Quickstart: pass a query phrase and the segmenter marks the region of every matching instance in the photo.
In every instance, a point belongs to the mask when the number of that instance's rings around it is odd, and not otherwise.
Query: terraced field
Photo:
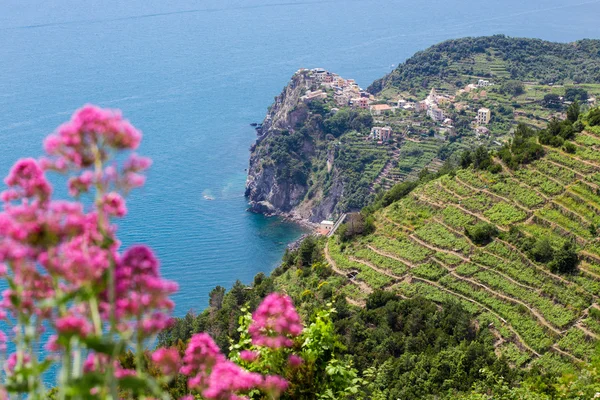
[[[403,297],[421,296],[440,302],[454,299],[476,314],[479,326],[489,326],[496,336],[497,351],[518,367],[537,366],[550,369],[559,365],[589,361],[600,338],[600,242],[596,229],[600,223],[600,152],[600,134],[588,132],[579,136],[576,142],[581,144],[574,155],[552,148],[547,148],[545,157],[517,171],[504,170],[497,175],[470,169],[457,171],[455,176],[445,176],[418,187],[407,197],[376,213],[376,232],[341,245],[336,237],[329,239],[326,250],[327,258],[337,272],[350,280],[343,293],[356,304],[362,304],[369,293],[376,289],[392,291]],[[567,275],[554,274],[545,264],[535,262],[507,241],[507,233],[512,226],[517,226],[527,236],[548,238],[552,245],[558,247],[570,240],[576,244],[581,262],[576,273]],[[495,225],[502,234],[485,246],[475,245],[465,234],[465,229],[481,221]]]

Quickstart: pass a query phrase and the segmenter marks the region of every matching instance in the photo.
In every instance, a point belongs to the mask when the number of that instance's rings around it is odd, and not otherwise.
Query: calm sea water
[[[41,140],[78,107],[87,102],[120,109],[146,134],[140,152],[155,159],[146,188],[129,199],[130,214],[119,229],[124,243],[149,243],[161,258],[164,275],[181,283],[176,312],[180,315],[191,309],[200,310],[207,305],[207,292],[216,285],[230,287],[237,278],[247,283],[259,271],[269,272],[278,263],[286,243],[300,236],[301,230],[293,225],[247,213],[243,195],[249,147],[256,137],[249,123],[261,121],[268,106],[298,68],[320,66],[356,79],[364,87],[416,51],[449,38],[500,33],[559,41],[600,37],[596,16],[600,15],[600,1],[518,0],[417,1],[413,0],[246,0],[242,1],[74,0],[0,0],[0,176],[17,158],[41,153]],[[215,197],[214,201],[204,200],[204,195]]]

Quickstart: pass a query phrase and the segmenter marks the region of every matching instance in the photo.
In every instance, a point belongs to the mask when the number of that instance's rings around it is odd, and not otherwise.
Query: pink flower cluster
[[[118,319],[131,318],[135,321],[139,321],[140,325],[134,328],[142,330],[146,335],[156,334],[170,325],[172,321],[166,312],[171,311],[175,303],[168,297],[177,291],[178,285],[174,282],[163,280],[159,274],[159,263],[151,249],[146,246],[138,245],[128,249],[117,262],[115,273],[116,297],[116,307],[115,312]],[[105,313],[109,313],[109,309],[105,309]]]
[[[259,389],[268,393],[274,398],[278,398],[282,392],[287,389],[288,383],[285,379],[274,375],[265,376],[245,370],[236,364],[228,360],[221,354],[219,349],[210,336],[205,333],[201,333],[193,336],[190,341],[183,359],[183,365],[179,371],[183,374],[189,376],[188,384],[189,388],[199,390],[204,398],[211,400],[226,400],[247,399],[238,393],[245,393],[254,389]]]
[[[113,309],[117,320],[117,334],[130,338],[132,329],[143,331],[142,339],[163,329],[170,324],[173,303],[168,297],[177,290],[177,285],[160,278],[158,263],[151,250],[144,246],[134,246],[119,256],[120,243],[116,237],[116,227],[111,224],[112,219],[126,216],[127,208],[122,193],[143,185],[145,180],[142,174],[151,164],[149,159],[132,154],[122,162],[112,158],[118,151],[138,149],[142,134],[122,117],[120,112],[87,105],[74,113],[70,121],[60,126],[45,142],[45,150],[50,157],[39,160],[29,158],[16,161],[5,181],[8,187],[0,196],[5,205],[0,215],[0,275],[12,283],[2,294],[0,301],[0,319],[8,319],[18,333],[35,326],[51,326],[56,330],[47,344],[47,349],[54,352],[61,351],[71,338],[82,339],[92,335],[104,335],[109,329]],[[68,183],[68,192],[73,198],[92,191],[96,199],[89,208],[77,201],[52,200],[53,190],[46,177],[46,170],[72,173]],[[157,355],[167,371],[177,371],[179,367],[178,354],[167,351]],[[86,368],[99,367],[116,361],[98,354],[87,361]],[[118,368],[115,364],[115,377],[128,376],[137,372]],[[28,349],[20,349],[19,353],[33,358],[39,356]],[[11,355],[13,361],[8,363],[10,373],[32,373],[13,371],[17,359]],[[0,349],[5,349],[6,337],[0,337]],[[115,293],[108,293],[113,284],[110,276],[114,276]],[[20,377],[22,381],[33,382],[38,380]],[[79,346],[85,347],[85,342],[80,339]]]
[[[165,349],[167,348],[160,348],[153,353],[151,358],[154,364],[160,369],[161,373],[167,376],[171,376],[177,373],[178,371],[181,360],[181,358],[177,349],[173,348]]]
[[[142,136],[140,132],[127,121],[123,119],[119,110],[104,109],[88,104],[75,112],[70,121],[60,126],[55,134],[48,136],[44,144],[45,149],[48,154],[60,157],[51,165],[60,170],[70,166],[79,168],[92,166],[97,160],[106,160],[108,156],[100,146],[104,145],[117,150],[136,149],[139,145]]]
[[[298,315],[292,301],[288,296],[277,293],[272,293],[266,297],[253,314],[253,321],[249,328],[253,343],[256,345],[264,346],[276,349],[282,347],[291,347],[293,344],[292,338],[301,334],[303,328]]]
[[[87,319],[80,316],[74,315],[69,315],[62,317],[58,318],[55,323],[56,329],[59,334],[65,335],[69,337],[75,335],[81,337],[85,337],[89,335],[92,330],[92,326]]]

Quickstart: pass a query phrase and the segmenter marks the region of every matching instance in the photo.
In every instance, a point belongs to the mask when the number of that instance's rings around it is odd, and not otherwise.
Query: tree
[[[465,232],[466,236],[470,238],[474,243],[480,245],[484,245],[490,242],[499,232],[496,226],[488,223],[480,222],[474,226],[465,228]]]
[[[574,123],[578,120],[580,112],[580,107],[579,103],[576,99],[568,108],[567,113],[567,120],[568,120]]]
[[[220,286],[216,286],[216,287],[212,289],[209,295],[209,306],[217,311],[221,309],[223,300],[225,293],[226,289],[224,287]]]
[[[299,261],[301,266],[310,266],[313,262],[314,257],[315,259],[315,252],[318,250],[316,240],[313,236],[309,236],[303,240],[299,248]]]
[[[591,110],[588,115],[588,122],[590,126],[595,126],[600,125],[600,108],[596,108],[592,110]]]
[[[513,80],[505,82],[500,89],[502,93],[511,95],[511,96],[515,97],[525,93],[525,88],[522,82],[514,80]]]
[[[473,165],[475,169],[483,170],[487,169],[492,165],[492,161],[491,156],[485,146],[481,146],[476,149],[473,158]]]
[[[545,95],[542,102],[544,106],[548,108],[557,109],[561,107],[561,103],[560,96],[557,94],[551,93]]]
[[[565,91],[564,99],[567,101],[576,102],[574,101],[579,101],[583,102],[587,101],[589,96],[587,90],[580,88],[570,87],[572,88],[567,88]]]
[[[554,250],[548,238],[541,238],[535,242],[535,244],[531,250],[531,254],[534,260],[540,262],[544,263],[548,262],[552,260],[554,256]]]
[[[467,150],[466,150],[461,154],[459,163],[461,167],[461,168],[465,169],[469,167],[473,162],[473,159],[471,151]]]
[[[554,272],[557,272],[565,274],[574,272],[579,264],[579,258],[577,253],[576,248],[574,243],[570,241],[566,241],[561,248],[556,251],[554,255],[553,259],[549,264],[550,269]]]

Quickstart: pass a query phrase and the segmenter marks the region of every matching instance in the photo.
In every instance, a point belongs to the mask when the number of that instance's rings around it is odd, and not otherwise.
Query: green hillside
[[[343,290],[351,303],[364,304],[369,294],[380,289],[408,298],[421,296],[439,303],[457,299],[466,309],[476,314],[479,326],[488,326],[494,331],[496,352],[518,367],[539,367],[545,370],[553,370],[565,364],[579,363],[591,360],[600,337],[600,241],[597,234],[600,221],[600,129],[591,127],[577,135],[569,152],[544,145],[545,157],[511,170],[498,159],[493,160],[503,168],[497,173],[468,167],[418,186],[404,198],[374,213],[376,231],[346,242],[334,237],[329,239],[326,250],[327,259],[338,274],[352,277]]]
[[[369,89],[373,93],[378,93],[385,89],[394,88],[401,91],[426,87],[444,87],[455,89],[477,78],[491,79],[500,82],[511,79],[526,82],[545,84],[594,83],[600,82],[600,40],[582,40],[572,43],[554,43],[536,39],[512,38],[501,35],[487,37],[467,38],[446,41],[417,53],[384,78],[374,82]]]

